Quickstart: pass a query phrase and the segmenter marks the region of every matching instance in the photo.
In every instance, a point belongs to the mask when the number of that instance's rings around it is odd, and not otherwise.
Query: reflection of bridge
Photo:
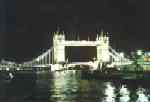
[[[65,40],[65,35],[57,31],[57,32],[54,33],[53,40],[53,47],[52,47],[45,52],[39,56],[30,61],[26,62],[23,63],[24,66],[41,67],[51,67],[51,70],[58,70],[62,68],[65,68],[69,66],[69,67],[77,65],[87,65],[92,66],[93,69],[97,69],[99,65],[100,65],[103,63],[111,62],[111,65],[120,65],[131,64],[131,61],[128,59],[124,57],[123,53],[118,53],[113,49],[109,46],[109,38],[106,33],[105,35],[102,31],[100,35],[97,35],[96,40],[97,41],[88,41],[84,40],[80,41],[71,41]],[[84,62],[80,62],[68,63],[67,58],[65,58],[65,47],[67,46],[95,46],[97,51],[96,57],[97,57],[95,61]],[[79,53],[82,54],[82,53],[83,52]]]

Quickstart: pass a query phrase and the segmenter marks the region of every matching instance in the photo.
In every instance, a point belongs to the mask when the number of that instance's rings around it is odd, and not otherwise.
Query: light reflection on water
[[[103,102],[115,102],[116,95],[115,94],[115,87],[110,84],[112,83],[108,82],[106,83],[105,84],[106,87],[104,91],[105,96],[103,100]]]
[[[67,70],[66,72],[57,72],[54,74],[54,78],[52,79],[53,81],[53,85],[51,86],[51,90],[50,90],[52,94],[51,97],[51,101],[58,102],[63,102],[61,101],[69,102],[73,102],[72,98],[73,99],[75,95],[72,94],[72,93],[77,91],[78,86],[77,85],[76,77],[72,77],[72,74],[68,74]]]
[[[120,92],[119,92],[121,96],[120,97],[120,102],[129,102],[130,100],[130,92],[126,86],[127,85],[122,85],[120,89]]]
[[[138,97],[137,102],[149,102],[148,97],[148,95],[145,95],[146,90],[143,88],[138,88],[136,94],[137,92]]]
[[[80,101],[93,102],[149,102],[148,97],[148,93],[146,96],[144,92],[139,92],[138,84],[136,90],[133,90],[130,88],[135,86],[133,85],[137,85],[133,82],[134,83],[123,82],[123,83],[119,81],[113,81],[97,79],[82,79],[81,77],[78,77],[78,75],[80,76],[81,73],[76,73],[72,71],[68,72],[62,72],[60,73],[54,74],[53,85],[52,91],[53,89],[53,95],[49,98],[55,102],[76,102]],[[58,76],[56,75],[59,74],[59,77],[54,77],[56,76],[54,75]],[[140,84],[139,86],[141,86]]]
[[[5,82],[0,81],[0,102],[150,102],[149,100],[150,92],[150,85],[149,81],[145,81],[131,80],[126,81],[120,80],[109,80],[89,78],[83,78],[81,77],[82,75],[81,71],[62,71],[64,72],[46,73],[38,74],[36,79],[35,82],[32,78],[28,77],[22,77],[26,75],[26,74],[21,75],[14,80]],[[32,75],[27,75],[30,76]],[[4,97],[3,99],[1,98]]]

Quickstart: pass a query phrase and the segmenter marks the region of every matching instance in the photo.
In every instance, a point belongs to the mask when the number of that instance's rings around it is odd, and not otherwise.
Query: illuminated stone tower
[[[59,33],[61,32],[57,31],[54,33],[53,39],[54,53],[54,63],[58,63],[65,62],[65,48],[64,44],[65,40],[65,37],[64,33]]]
[[[54,34],[53,39],[54,55],[54,63],[61,63],[65,62],[65,46],[96,46],[97,50],[97,60],[100,62],[109,62],[110,58],[109,57],[109,38],[106,34],[105,35],[103,31],[99,34],[101,35],[97,35],[96,41],[73,41],[75,40],[69,41],[65,40],[65,34],[63,33],[58,32],[60,31],[56,31]],[[83,53],[85,52],[81,52],[81,54]]]
[[[110,61],[109,50],[109,38],[107,34],[109,33],[105,34],[103,33],[105,32],[101,31],[100,35],[97,35],[96,40],[98,42],[97,49],[97,60],[100,61],[105,62],[109,62]]]

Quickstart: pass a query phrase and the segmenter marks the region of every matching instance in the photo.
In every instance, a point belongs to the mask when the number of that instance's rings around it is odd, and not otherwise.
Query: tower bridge
[[[65,38],[65,34],[58,31],[56,31],[55,33],[54,31],[53,42],[53,46],[47,50],[47,51],[30,61],[26,62],[23,63],[24,66],[42,67],[46,67],[50,66],[52,71],[59,70],[66,67],[65,65],[67,64],[67,66],[83,64],[92,65],[94,70],[98,68],[98,65],[100,65],[103,63],[111,62],[112,65],[123,65],[130,64],[133,62],[131,61],[120,54],[113,49],[111,47],[109,44],[109,40],[108,33],[106,34],[102,31],[99,35],[98,33],[95,41],[83,40],[79,41],[71,40],[66,40]],[[65,58],[65,47],[67,47],[68,46],[88,46],[86,47],[95,46],[96,48],[96,60],[92,62],[91,61],[87,62],[78,62],[68,63],[67,58]],[[82,53],[83,52],[79,53],[82,54]]]

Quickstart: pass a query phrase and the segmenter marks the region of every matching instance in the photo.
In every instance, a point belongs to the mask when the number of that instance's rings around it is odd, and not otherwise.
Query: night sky
[[[74,38],[74,36],[79,35],[81,39],[87,39],[89,35],[91,38],[95,36],[97,32],[100,32],[100,29],[104,29],[104,31],[110,33],[111,41],[111,45],[118,51],[123,51],[127,53],[135,50],[141,48],[149,51],[150,46],[149,33],[150,26],[149,13],[149,6],[146,0],[88,0],[84,1],[84,0],[77,1],[79,0],[69,1],[63,2],[63,0],[42,0],[38,1],[32,0],[0,0],[0,11],[1,15],[0,20],[1,25],[0,28],[1,31],[0,36],[0,57],[6,59],[20,62],[22,61],[29,60],[34,57],[40,54],[47,49],[52,45],[52,32],[56,31],[57,27],[58,27],[68,33],[66,34],[69,38]]]

